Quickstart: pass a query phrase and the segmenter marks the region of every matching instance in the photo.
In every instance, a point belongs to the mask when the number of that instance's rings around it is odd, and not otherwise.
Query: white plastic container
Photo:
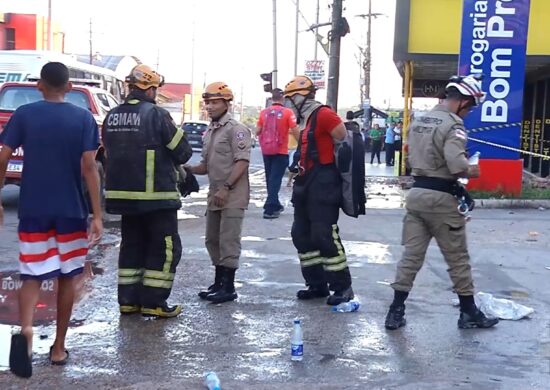
[[[302,332],[301,323],[299,319],[295,319],[292,333],[291,338],[291,361],[302,361],[303,357],[303,336]]]

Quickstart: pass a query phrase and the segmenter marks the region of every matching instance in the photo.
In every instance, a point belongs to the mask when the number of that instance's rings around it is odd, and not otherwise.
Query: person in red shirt
[[[283,106],[284,98],[283,91],[277,88],[272,91],[272,105],[261,111],[257,125],[257,133],[262,151],[265,169],[268,196],[264,205],[264,212],[263,217],[266,219],[273,219],[278,218],[280,214],[284,209],[279,200],[278,195],[284,174],[288,166],[288,153],[289,133],[298,140],[299,134],[295,116],[292,110]]]
[[[299,153],[299,173],[295,180],[292,197],[294,208],[294,220],[291,232],[293,242],[298,252],[302,272],[307,288],[297,292],[297,298],[303,300],[328,297],[327,304],[336,305],[354,298],[350,273],[344,248],[339,235],[338,221],[342,195],[342,184],[340,174],[335,164],[334,145],[346,137],[347,131],[342,121],[332,109],[316,101],[315,96],[316,87],[307,76],[297,76],[286,85],[284,94],[298,119],[298,124],[304,128],[300,137],[297,153]],[[335,292],[329,296],[330,290]]]

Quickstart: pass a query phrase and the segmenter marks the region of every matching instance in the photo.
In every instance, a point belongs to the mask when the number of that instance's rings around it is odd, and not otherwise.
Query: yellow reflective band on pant
[[[177,146],[183,137],[184,135],[184,133],[182,129],[177,129],[177,130],[174,136],[170,142],[170,143],[166,145],[167,148],[171,150],[174,150]]]
[[[146,270],[144,274],[144,279],[155,279],[169,281],[173,281],[175,277],[175,273],[168,273],[160,271]]]
[[[299,253],[298,256],[301,261],[303,260],[307,260],[315,258],[320,256],[320,251],[311,251],[313,252]]]
[[[300,263],[301,267],[308,267],[320,264],[323,264],[323,260],[325,260],[321,257],[320,257],[309,260],[301,260]]]
[[[118,272],[118,275],[122,277],[129,277],[136,276],[140,276],[143,274],[144,270],[145,269],[138,269],[124,268],[120,268]]]
[[[346,261],[340,262],[342,263],[331,265],[324,265],[324,270],[330,272],[335,272],[344,270],[347,266],[347,262]]]
[[[340,255],[335,257],[329,258],[323,258],[323,262],[325,265],[338,264],[346,261],[346,256],[342,256]]]
[[[340,256],[345,255],[345,252],[343,247],[340,241],[340,239],[337,229],[338,231],[338,227],[335,223],[332,227],[333,231],[332,232],[332,236],[336,247]]]
[[[143,286],[151,287],[156,288],[162,288],[169,289],[173,286],[173,281],[168,281],[149,278],[144,278],[143,282]]]
[[[154,192],[155,164],[155,150],[146,150],[145,192],[139,191],[120,191],[112,190],[104,192],[107,199],[132,200],[180,200],[180,195],[177,191],[161,192]]]
[[[171,236],[166,236],[165,239],[165,253],[166,259],[163,268],[163,272],[165,273],[169,273],[173,259],[173,241]]]

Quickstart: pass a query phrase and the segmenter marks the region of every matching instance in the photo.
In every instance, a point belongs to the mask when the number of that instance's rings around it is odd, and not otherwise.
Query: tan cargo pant
[[[244,213],[244,209],[224,209],[222,210],[207,210],[206,217],[206,230],[205,245],[214,266],[222,266],[230,268],[237,269],[239,265],[239,259],[241,251],[241,236]]]
[[[416,275],[423,265],[427,249],[432,237],[434,236],[448,266],[448,272],[453,283],[454,292],[460,295],[474,295],[474,289],[466,240],[465,219],[455,211],[447,213],[434,213],[408,210],[404,219],[402,243],[405,247],[403,255],[397,266],[395,282],[391,285],[394,290],[409,292],[412,288]]]

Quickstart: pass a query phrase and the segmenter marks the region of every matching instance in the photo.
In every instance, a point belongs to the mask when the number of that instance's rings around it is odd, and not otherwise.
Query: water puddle
[[[343,241],[343,245],[345,249],[347,256],[351,258],[355,257],[361,260],[365,259],[368,264],[391,264],[394,262],[391,254],[389,251],[389,245],[387,245],[375,242],[349,241]],[[361,263],[356,263],[352,261],[350,264],[351,267],[361,267]]]
[[[19,271],[0,272],[0,370],[8,370],[11,333],[19,331],[19,319],[18,292],[23,283],[19,278]],[[46,329],[55,319],[57,314],[56,308],[57,304],[57,279],[51,279],[42,282],[38,301],[35,309],[34,322],[33,353],[38,354],[46,354],[53,341],[53,331]],[[91,280],[97,275],[103,275],[103,269],[91,261],[87,261],[82,274],[75,276],[76,287],[75,305],[79,303],[82,299],[91,289]],[[78,327],[83,325],[85,321],[72,319],[69,327]]]

